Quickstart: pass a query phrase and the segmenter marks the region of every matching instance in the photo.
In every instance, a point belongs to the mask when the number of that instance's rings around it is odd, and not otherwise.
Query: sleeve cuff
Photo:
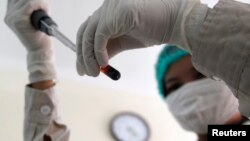
[[[25,121],[41,124],[50,124],[50,123],[52,120],[59,119],[58,112],[58,99],[55,91],[55,87],[52,87],[48,89],[44,90],[39,90],[26,86],[25,95]]]

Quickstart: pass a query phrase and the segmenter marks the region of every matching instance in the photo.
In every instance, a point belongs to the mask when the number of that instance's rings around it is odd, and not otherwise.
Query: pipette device
[[[34,28],[43,32],[50,36],[52,36],[56,38],[62,43],[73,51],[76,52],[76,45],[68,38],[61,32],[59,30],[56,23],[49,17],[45,11],[41,10],[38,10],[33,12],[30,19],[31,21],[31,23]],[[101,72],[102,72],[106,75],[113,80],[119,80],[121,76],[120,72],[113,67],[109,65],[103,68],[100,68]]]

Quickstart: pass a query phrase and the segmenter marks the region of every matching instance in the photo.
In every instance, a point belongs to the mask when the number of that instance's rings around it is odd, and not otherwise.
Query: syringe
[[[62,33],[58,30],[57,25],[47,14],[45,11],[41,10],[36,10],[38,11],[34,11],[31,16],[31,23],[35,29],[39,30],[45,33],[50,36],[54,36],[56,38],[66,46],[72,50],[72,51],[76,52],[76,45],[68,38]],[[113,80],[119,80],[119,79],[121,76],[119,71],[112,67],[112,66],[109,65],[103,68],[100,68],[101,72],[102,72],[107,75],[107,76]]]

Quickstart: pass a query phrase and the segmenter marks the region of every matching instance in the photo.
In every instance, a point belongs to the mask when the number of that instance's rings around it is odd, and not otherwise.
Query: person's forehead
[[[186,56],[182,58],[176,62],[170,65],[169,68],[168,72],[166,72],[165,77],[167,80],[170,77],[172,77],[176,75],[181,74],[181,73],[186,71],[193,67],[192,64],[191,60],[191,56],[189,55],[187,56]]]

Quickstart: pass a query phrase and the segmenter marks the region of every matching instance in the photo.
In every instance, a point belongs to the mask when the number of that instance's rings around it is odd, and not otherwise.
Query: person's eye
[[[173,85],[166,89],[166,95],[167,95],[174,91],[178,89],[183,85],[181,84],[177,83]]]

